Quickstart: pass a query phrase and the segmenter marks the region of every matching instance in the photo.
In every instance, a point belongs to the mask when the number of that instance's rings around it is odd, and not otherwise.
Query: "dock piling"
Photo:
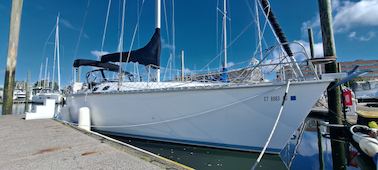
[[[332,23],[332,15],[331,0],[318,0],[319,6],[320,21],[322,34],[323,45],[323,49],[325,58],[332,58],[336,59],[336,52],[333,32]],[[341,110],[341,93],[339,88],[335,88],[327,91],[329,111],[329,118],[331,124],[343,124],[343,119],[342,121],[343,116]],[[337,141],[331,141],[333,166],[333,169],[346,169],[345,145]],[[325,65],[325,69],[326,73],[334,73],[338,72],[337,65],[336,61],[335,61]],[[337,130],[330,128],[330,135],[335,137],[339,134]],[[332,82],[329,87],[331,87],[339,81],[337,80]]]
[[[25,83],[25,95],[26,93],[25,98],[25,105],[24,109],[26,111],[24,112],[29,111],[29,106],[30,90],[31,85],[30,87],[29,84],[29,83],[31,79],[31,75],[29,70],[27,73],[27,79]]]
[[[13,95],[15,80],[15,72],[17,57],[19,37],[22,10],[23,0],[12,0],[12,6],[10,20],[9,41],[8,46],[8,50],[7,63],[5,75],[3,98],[2,114],[4,115],[8,114],[12,114],[13,100]]]

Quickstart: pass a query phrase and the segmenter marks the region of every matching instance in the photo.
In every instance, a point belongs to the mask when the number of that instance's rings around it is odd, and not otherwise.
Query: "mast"
[[[39,80],[38,87],[42,87],[42,77],[43,65],[43,61],[40,66],[39,78],[38,82]]]
[[[52,90],[54,90],[55,86],[55,69],[57,54],[57,44],[58,30],[59,14],[58,15],[56,21],[55,39],[54,46],[55,44],[54,49],[54,56],[53,63],[52,78]]]
[[[184,81],[185,71],[184,56],[184,50],[182,50],[181,53],[181,81]]]
[[[47,72],[48,58],[49,57],[46,57],[45,68],[44,77],[44,81],[43,88],[46,88]]]
[[[155,11],[156,13],[155,17],[156,17],[155,19],[156,29],[160,29],[161,27],[161,0],[156,0],[156,7]],[[157,68],[156,73],[156,81],[159,82],[160,82],[160,68],[161,67]]]
[[[56,33],[56,43],[57,49],[56,47],[57,51],[57,64],[58,80],[58,86],[59,94],[61,89],[60,70],[60,44],[59,29],[59,22],[60,14],[58,14],[57,22]]]
[[[223,68],[227,68],[227,25],[226,21],[227,17],[227,11],[226,6],[227,8],[226,4],[227,6],[227,0],[224,0],[223,16],[223,29],[224,31],[223,30],[224,45],[223,43],[224,47],[224,59]]]
[[[262,61],[262,42],[261,44],[262,38],[260,24],[259,12],[258,7],[258,0],[255,0],[255,4],[256,20],[257,24],[258,36],[258,46],[260,53],[260,61]]]
[[[49,84],[50,80],[50,72],[48,72],[47,81],[48,84],[47,85],[48,87],[46,88],[50,89],[50,82]]]

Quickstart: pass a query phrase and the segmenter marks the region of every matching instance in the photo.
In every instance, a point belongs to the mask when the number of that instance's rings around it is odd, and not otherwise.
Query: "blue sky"
[[[33,81],[37,81],[41,64],[48,56],[50,71],[52,67],[53,46],[53,38],[46,41],[55,24],[57,13],[61,14],[60,31],[62,84],[68,84],[72,78],[72,61],[76,58],[96,59],[95,52],[100,50],[102,37],[107,9],[108,0],[57,0],[53,1],[39,0],[28,1],[24,0],[16,75],[16,80],[25,80],[27,71],[31,71]],[[174,5],[175,11],[175,39],[176,55],[178,56],[181,49],[185,49],[186,59],[186,68],[192,70],[197,70],[203,67],[219,53],[219,45],[221,41],[221,14],[216,12],[218,0],[192,0],[188,1],[176,0]],[[378,59],[377,37],[378,15],[378,0],[333,0],[335,36],[338,60],[345,61],[360,59]],[[322,47],[319,26],[318,7],[317,0],[306,1],[294,0],[271,0],[272,8],[289,40],[290,41],[300,41],[307,46],[307,34],[305,29],[309,26],[313,27],[315,33],[316,49],[317,56],[321,56]],[[254,11],[253,0],[229,1],[229,8],[228,35],[229,43],[237,38],[229,49],[229,64],[233,64],[248,60],[256,49],[256,27],[250,8]],[[0,8],[0,84],[3,84],[7,53],[11,0],[1,0]],[[138,33],[132,49],[140,47],[148,41],[154,30],[154,0],[144,0]],[[108,29],[104,47],[104,51],[113,52],[117,51],[120,28],[120,0],[112,0]],[[167,15],[168,27],[166,27],[164,11],[162,15],[162,28],[163,50],[161,58],[161,65],[165,68],[172,48],[172,0],[165,0]],[[125,24],[124,49],[129,49],[134,29],[137,19],[137,7],[141,6],[142,0],[127,0]],[[266,42],[272,46],[276,43],[272,37],[271,30],[267,29],[265,36]],[[209,64],[211,68],[218,68],[220,58]],[[179,66],[179,60],[177,56],[175,65]],[[219,8],[223,9],[222,0],[219,4]],[[47,41],[46,51],[43,50]],[[167,35],[167,28],[170,35]],[[240,33],[244,33],[238,38]],[[266,21],[262,20],[262,24]]]

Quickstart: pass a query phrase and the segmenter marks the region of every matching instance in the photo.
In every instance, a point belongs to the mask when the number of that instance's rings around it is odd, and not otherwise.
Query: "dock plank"
[[[133,154],[129,154],[123,151],[113,147],[100,140],[94,138],[53,120],[23,120],[23,116],[8,115],[4,116],[0,116],[0,169],[152,169],[177,169],[159,166],[145,160]]]

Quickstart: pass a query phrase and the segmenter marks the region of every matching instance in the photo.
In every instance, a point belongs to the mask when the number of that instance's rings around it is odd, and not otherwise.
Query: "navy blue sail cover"
[[[73,67],[77,68],[83,66],[92,66],[106,69],[107,70],[114,72],[118,72],[119,70],[119,66],[115,64],[109,63],[104,63],[96,60],[80,59],[76,59],[73,64]]]
[[[139,64],[146,65],[152,65],[158,67],[160,67],[160,55],[161,47],[160,32],[160,28],[156,28],[154,33],[150,41],[147,45],[142,48],[128,52],[120,52],[103,55],[101,58],[101,62],[119,62],[120,60],[120,56],[122,55],[121,61],[124,62],[128,61],[129,62],[138,62]]]

